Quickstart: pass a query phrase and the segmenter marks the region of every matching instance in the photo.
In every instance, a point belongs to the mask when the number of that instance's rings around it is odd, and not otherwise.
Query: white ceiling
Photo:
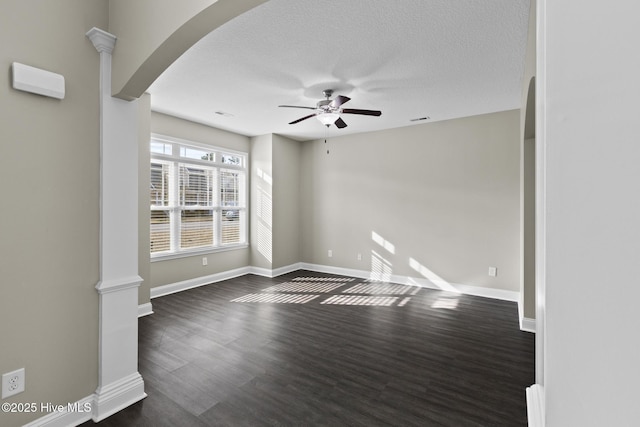
[[[427,116],[430,122],[520,108],[523,69],[527,31],[529,0],[272,0],[232,20],[202,39],[165,71],[149,89],[153,110],[249,136],[276,133],[300,140],[304,140],[420,124],[410,120]],[[333,125],[328,131],[315,117],[291,126],[287,123],[314,112],[305,109],[278,108],[279,104],[313,106],[323,97],[322,89],[334,89],[335,93],[352,98],[344,108],[383,110],[381,117],[342,115],[348,127],[339,130]]]

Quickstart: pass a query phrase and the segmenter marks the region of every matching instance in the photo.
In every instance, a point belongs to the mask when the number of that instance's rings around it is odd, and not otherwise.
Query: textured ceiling
[[[232,20],[202,39],[166,70],[150,88],[152,109],[248,136],[276,133],[303,140],[413,125],[412,118],[429,117],[430,122],[520,108],[529,0],[271,0],[266,3]],[[326,129],[315,117],[291,126],[287,123],[313,112],[309,110],[276,107],[281,104],[315,106],[324,89],[334,89],[335,93],[352,98],[344,108],[383,110],[381,117],[342,115],[348,127]]]

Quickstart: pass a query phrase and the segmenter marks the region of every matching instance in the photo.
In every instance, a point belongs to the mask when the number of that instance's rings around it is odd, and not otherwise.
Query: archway
[[[112,88],[112,95],[121,99],[130,100],[139,98],[156,79],[178,58],[204,36],[236,17],[269,0],[222,0],[166,2],[159,6],[156,0],[137,0],[134,6],[129,0],[111,0],[110,8],[109,32],[117,37],[117,43],[113,53]]]
[[[522,298],[522,329],[535,332],[536,304],[535,305],[536,258],[535,254],[536,248],[535,241],[536,227],[535,223],[536,211],[536,160],[535,115],[535,77],[531,77],[529,84],[525,109],[524,139],[522,149],[523,185],[522,189],[523,193],[523,220],[522,253],[523,257]]]
[[[144,382],[138,371],[138,321],[139,287],[143,280],[139,275],[138,254],[138,187],[130,184],[138,179],[138,146],[148,143],[149,135],[142,130],[150,114],[150,106],[138,99],[164,70],[202,37],[237,16],[268,0],[210,0],[206,2],[190,0],[178,3],[163,2],[161,7],[156,0],[141,0],[136,2],[113,0],[110,4],[110,33],[94,27],[86,33],[100,55],[100,270],[100,277],[96,289],[99,295],[99,319],[98,386],[92,397],[92,419],[99,421],[145,397]]]

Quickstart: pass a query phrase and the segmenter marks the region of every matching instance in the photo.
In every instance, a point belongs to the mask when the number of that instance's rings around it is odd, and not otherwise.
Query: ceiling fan
[[[339,95],[333,100],[330,99],[334,90],[329,89],[322,91],[326,99],[319,101],[315,107],[284,105],[279,105],[279,107],[294,108],[299,108],[315,110],[314,113],[293,121],[288,124],[295,124],[315,116],[319,121],[328,127],[333,123],[339,128],[344,128],[348,126],[339,115],[344,114],[354,114],[374,116],[381,116],[381,111],[375,110],[351,109],[341,107],[344,103],[348,102],[351,98],[345,96]]]

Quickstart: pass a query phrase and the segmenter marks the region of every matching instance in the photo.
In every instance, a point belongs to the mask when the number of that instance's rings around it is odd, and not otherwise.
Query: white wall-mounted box
[[[33,93],[58,99],[64,99],[65,93],[65,81],[64,76],[48,71],[40,69],[19,63],[15,62],[12,65],[12,85],[14,89]]]

